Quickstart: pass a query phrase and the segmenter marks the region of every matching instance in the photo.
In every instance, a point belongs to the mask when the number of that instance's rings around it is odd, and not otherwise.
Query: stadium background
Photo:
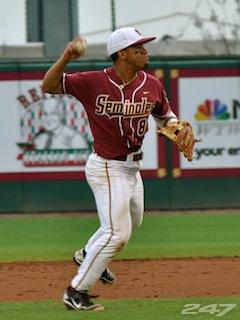
[[[149,70],[164,83],[173,106],[180,115],[191,115],[195,130],[200,122],[192,116],[199,108],[198,91],[192,84],[197,81],[211,82],[210,89],[220,94],[210,97],[207,85],[205,99],[217,99],[222,95],[227,98],[221,113],[207,113],[201,123],[220,124],[227,127],[229,123],[234,125],[234,135],[229,131],[224,131],[214,140],[203,142],[204,148],[213,149],[215,141],[217,148],[229,150],[234,146],[236,153],[225,157],[218,153],[212,156],[205,154],[203,163],[190,167],[181,159],[171,144],[157,137],[156,144],[149,147],[156,160],[152,166],[147,163],[143,171],[146,213],[143,225],[113,265],[120,279],[113,291],[101,287],[97,289],[107,309],[103,315],[87,315],[85,319],[127,319],[130,314],[132,319],[153,319],[176,320],[184,318],[182,311],[187,303],[209,308],[185,317],[189,319],[214,319],[221,304],[235,304],[234,310],[228,313],[224,319],[237,320],[239,316],[240,285],[238,276],[240,240],[239,232],[240,220],[239,210],[240,200],[239,175],[240,171],[239,138],[239,106],[240,94],[239,75],[240,71],[239,28],[239,1],[210,0],[194,1],[149,1],[147,7],[144,1],[122,1],[94,0],[88,1],[58,0],[58,7],[53,0],[21,0],[8,2],[0,0],[1,17],[0,56],[1,124],[0,146],[2,155],[0,161],[0,220],[1,282],[4,289],[0,297],[0,319],[8,320],[23,319],[75,319],[79,315],[66,313],[60,301],[65,284],[75,270],[70,262],[72,251],[79,248],[98,225],[93,197],[85,181],[83,171],[84,165],[72,166],[72,157],[69,166],[32,167],[25,166],[18,152],[12,153],[8,150],[29,146],[17,139],[22,135],[26,138],[36,122],[36,113],[32,112],[30,118],[23,118],[23,103],[18,98],[33,88],[39,87],[43,74],[59,54],[67,42],[79,32],[89,40],[88,54],[83,60],[71,63],[68,71],[100,69],[111,64],[106,55],[104,42],[107,35],[115,28],[134,24],[143,33],[156,35],[158,39],[148,48],[152,58]],[[65,121],[84,131],[85,116],[67,104],[68,117]],[[188,93],[196,96],[196,105],[186,105]],[[27,163],[33,165],[33,155],[24,148]],[[39,151],[38,156],[42,159],[56,156]],[[123,287],[127,290],[126,299],[121,296]],[[151,269],[155,277],[147,278]],[[189,92],[182,86],[186,80]],[[69,155],[79,157],[71,149]],[[228,84],[221,88],[221,81]],[[116,291],[119,295],[115,301]]]
[[[230,87],[233,77],[237,84],[239,74],[238,39],[239,35],[237,30],[239,10],[237,2],[231,1],[191,1],[183,1],[181,5],[177,2],[152,1],[152,5],[160,10],[154,10],[150,5],[148,17],[144,17],[144,6],[141,2],[135,16],[130,14],[136,4],[133,0],[126,11],[123,1],[97,1],[58,1],[57,9],[54,1],[22,1],[18,4],[21,21],[15,20],[20,30],[14,37],[11,33],[7,36],[8,31],[16,32],[5,16],[2,22],[2,44],[0,52],[0,76],[3,89],[1,93],[3,106],[14,102],[15,112],[20,112],[21,105],[16,98],[32,87],[24,89],[24,80],[41,80],[44,73],[72,37],[80,32],[89,40],[88,54],[83,60],[72,63],[69,70],[74,71],[80,69],[89,70],[108,66],[111,62],[107,59],[104,40],[112,29],[133,23],[144,33],[157,35],[157,40],[148,47],[151,57],[150,72],[154,72],[165,85],[174,110],[181,115],[184,106],[177,102],[181,97],[180,85],[176,92],[172,83],[174,69],[179,71],[179,80],[182,73],[192,70],[190,77],[194,77],[194,71],[205,72],[205,76],[214,79],[215,83],[227,75]],[[155,144],[147,153],[153,153],[152,158],[156,157],[155,152],[159,153],[158,165],[153,174],[144,174],[146,188],[145,189],[146,209],[231,208],[239,207],[239,164],[234,165],[240,157],[238,146],[235,142],[236,155],[225,159],[215,153],[227,143],[230,150],[232,139],[238,139],[238,135],[234,136],[225,131],[221,137],[221,141],[211,145],[206,144],[202,147],[216,154],[204,156],[206,160],[215,161],[215,165],[200,167],[197,162],[191,167],[196,169],[194,173],[184,174],[184,160],[178,161],[176,151],[166,142],[160,141],[156,149]],[[26,168],[18,168],[17,172],[12,168],[4,168],[0,161],[0,188],[1,212],[77,211],[94,209],[93,197],[81,173],[63,173],[65,166],[60,169],[61,174],[57,175],[54,167],[55,176],[50,174],[28,174]],[[219,101],[227,106],[227,112],[232,112],[232,101],[236,101],[234,125],[239,126],[239,88],[232,97],[229,91],[228,101]],[[19,127],[19,121],[11,122],[8,114],[3,115],[2,132],[0,140],[2,151],[9,135],[9,125]],[[4,82],[10,79],[16,82],[11,92],[5,90]],[[15,155],[5,154],[1,161],[10,162]],[[26,130],[26,123],[33,119],[22,119],[21,130]],[[215,120],[214,111],[210,111],[207,120]],[[197,103],[202,102],[196,98],[196,105],[190,104],[186,108],[197,108]],[[204,99],[219,99],[217,95],[209,97],[207,92]],[[6,13],[13,14],[12,8],[5,7]],[[14,140],[9,140],[8,144],[16,144],[17,136]],[[196,90],[189,81],[189,90]],[[80,125],[82,119],[75,119]],[[68,122],[73,120],[68,112],[69,117]],[[222,123],[227,123],[227,119],[222,119]],[[1,4],[4,10],[4,0]],[[228,91],[226,85],[223,90]],[[13,97],[10,102],[9,95]],[[190,115],[189,120],[194,121]]]

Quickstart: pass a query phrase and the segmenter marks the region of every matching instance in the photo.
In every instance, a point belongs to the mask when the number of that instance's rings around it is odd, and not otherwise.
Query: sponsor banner
[[[0,78],[0,92],[2,99],[1,134],[0,139],[1,154],[0,167],[0,180],[35,180],[44,179],[79,179],[84,178],[84,168],[87,159],[92,150],[93,140],[86,112],[82,104],[73,97],[68,95],[52,95],[43,93],[41,89],[42,73],[33,73],[32,78],[30,73],[5,73]],[[146,136],[143,146],[144,155],[143,166],[143,172],[145,176],[156,177],[158,172],[159,159],[158,158],[158,141],[156,125],[153,119],[149,120],[149,131]],[[21,76],[21,80],[17,79]]]
[[[240,175],[240,72],[235,69],[209,69],[205,70],[171,70],[171,86],[174,103],[180,118],[190,121],[193,127],[195,134],[201,141],[195,145],[194,156],[194,160],[192,163],[188,161],[174,149],[174,166],[176,175],[191,176],[198,175],[202,176],[225,175]]]

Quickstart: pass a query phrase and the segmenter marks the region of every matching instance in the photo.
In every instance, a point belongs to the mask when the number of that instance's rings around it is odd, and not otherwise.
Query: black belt
[[[143,159],[143,152],[136,154],[133,155],[133,159],[131,160],[136,161],[141,161],[139,160]],[[115,157],[109,160],[127,161],[125,160],[127,160],[127,156],[118,156],[120,157]]]

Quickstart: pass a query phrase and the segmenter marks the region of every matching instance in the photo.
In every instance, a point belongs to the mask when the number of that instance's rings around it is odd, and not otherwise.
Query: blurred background
[[[84,106],[72,96],[52,97],[42,92],[41,85],[45,72],[62,52],[69,41],[79,34],[87,39],[88,49],[84,57],[69,64],[67,71],[72,72],[80,70],[99,70],[108,67],[112,64],[106,53],[106,40],[112,31],[119,27],[134,26],[144,35],[156,36],[156,40],[146,45],[151,58],[148,72],[156,76],[164,85],[173,110],[182,119],[186,119],[191,123],[197,138],[202,140],[195,145],[194,160],[191,164],[183,157],[171,143],[158,136],[155,122],[149,117],[149,130],[144,140],[143,147],[144,154],[142,174],[145,186],[145,206],[147,210],[160,210],[220,208],[240,208],[240,19],[240,0],[75,0],[0,0],[0,90],[1,102],[0,133],[0,212],[85,211],[95,210],[95,203],[90,189],[85,179],[84,170],[86,161],[92,150],[93,139]],[[51,138],[46,125],[47,121],[60,126],[82,141],[81,145],[71,140],[68,145],[57,147],[46,143],[54,137],[57,142],[60,138],[51,124]],[[45,120],[48,114],[51,120]]]
[[[181,1],[175,0],[99,0],[25,0],[0,0],[0,58],[19,57],[52,57],[58,55],[70,39],[79,34],[86,38],[90,46],[88,57],[104,58],[106,56],[105,45],[106,38],[112,30],[126,26],[134,26],[142,33],[156,36],[157,40],[151,45],[151,55],[234,55],[240,52],[239,40],[240,32],[240,0],[185,0]]]

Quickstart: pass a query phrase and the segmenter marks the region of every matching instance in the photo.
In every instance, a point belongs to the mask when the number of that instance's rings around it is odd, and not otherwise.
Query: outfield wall
[[[202,140],[196,145],[193,164],[186,161],[173,145],[157,135],[155,122],[150,118],[148,133],[143,146],[145,154],[142,173],[145,186],[145,209],[184,209],[207,208],[232,208],[240,206],[240,63],[239,57],[219,59],[213,58],[163,59],[153,58],[148,71],[164,83],[173,109],[181,118],[188,120],[192,123],[196,136]],[[44,94],[41,89],[41,82],[44,74],[51,62],[36,61],[32,62],[9,61],[0,63],[0,88],[2,111],[0,131],[1,156],[0,161],[0,212],[78,211],[95,210],[93,197],[84,177],[84,166],[92,145],[92,138],[85,111],[82,105],[70,96],[58,97]],[[69,65],[69,71],[101,69],[110,65],[110,61],[78,61]],[[52,122],[60,121],[67,138],[64,144],[60,135],[54,140],[45,128],[49,116]]]

